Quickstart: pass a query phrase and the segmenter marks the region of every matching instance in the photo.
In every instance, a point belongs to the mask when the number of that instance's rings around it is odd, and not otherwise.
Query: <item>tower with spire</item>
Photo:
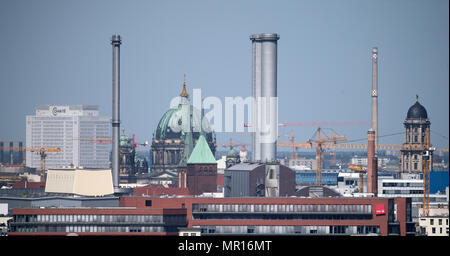
[[[402,146],[400,160],[400,171],[404,173],[422,173],[422,168],[423,164],[422,160],[423,156],[423,151],[425,143],[425,139],[428,129],[428,135],[429,137],[430,121],[427,114],[426,110],[419,102],[419,97],[420,96],[416,95],[416,102],[408,109],[407,116],[404,122],[405,132],[404,142]]]

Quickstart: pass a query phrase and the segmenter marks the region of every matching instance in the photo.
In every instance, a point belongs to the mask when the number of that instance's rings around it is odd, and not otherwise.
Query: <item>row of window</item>
[[[26,225],[22,226],[16,226],[12,227],[12,232],[103,232],[161,232],[165,232],[164,227],[160,226],[106,226],[84,225],[70,225],[66,226],[46,225]]]
[[[330,214],[321,214],[323,213],[315,214],[310,213],[306,214],[282,214],[284,213],[270,214],[259,213],[251,214],[238,214],[222,213],[216,214],[198,213],[194,213],[192,216],[193,219],[209,219],[222,220],[220,219],[231,220],[239,219],[248,220],[365,220],[372,219],[372,214]]]
[[[429,220],[430,225],[435,225],[435,219],[431,218]],[[438,220],[437,225],[443,225],[443,219],[439,218],[440,219],[436,219]],[[444,220],[446,221],[446,225],[449,225],[449,219],[447,218]],[[425,219],[420,219],[423,221],[425,221]]]
[[[327,234],[344,234],[348,235],[359,234],[368,234],[370,233],[379,234],[380,230],[379,226],[194,226],[194,228],[200,228],[202,234],[213,234],[211,233],[220,234],[316,234],[320,235]]]
[[[134,222],[159,223],[163,223],[163,215],[14,215],[14,222],[77,222],[100,222],[104,223],[113,222]]]
[[[412,194],[423,194],[423,190],[383,190],[383,194],[409,194],[407,195]]]
[[[414,183],[405,182],[407,183],[399,182],[400,183],[392,182],[385,182],[384,184],[383,182],[383,187],[422,187],[423,185],[423,183],[413,182]]]
[[[314,204],[310,205],[276,204],[193,204],[192,206],[194,212],[344,212],[367,213],[371,213],[371,205],[349,205],[345,204],[341,205],[321,205]]]

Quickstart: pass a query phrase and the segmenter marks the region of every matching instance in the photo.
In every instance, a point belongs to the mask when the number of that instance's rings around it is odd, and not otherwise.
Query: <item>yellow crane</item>
[[[432,148],[430,143],[429,136],[429,128],[426,128],[424,141],[423,152],[422,166],[423,178],[423,215],[428,217],[429,213],[430,193],[430,177],[431,167],[432,155],[435,148]]]
[[[323,132],[321,128],[319,127],[313,136],[308,142],[311,146],[312,147],[316,148],[316,165],[317,163],[316,172],[316,183],[317,185],[321,185],[321,170],[322,156],[323,150],[325,145],[330,144],[335,144],[340,141],[345,141],[346,137],[341,135],[337,135],[334,131],[334,130],[328,128],[332,133],[327,134]]]
[[[56,148],[40,147],[41,148],[37,148],[25,149],[28,151],[35,152],[39,154],[41,158],[40,161],[40,178],[41,182],[44,182],[45,166],[45,160],[47,156],[47,152],[59,152],[61,151],[60,148]]]
[[[364,191],[363,180],[363,175],[364,171],[362,167],[358,165],[349,165],[349,167],[348,168],[356,172],[359,172],[358,192],[361,193],[365,192]]]
[[[289,141],[291,144],[291,150],[290,157],[289,157],[291,161],[296,160],[297,160],[297,156],[298,156],[297,152],[298,148],[299,147],[295,146],[295,136],[292,130],[291,129],[291,133],[289,135],[285,135],[288,139],[289,137]]]
[[[44,181],[45,165],[45,160],[47,156],[47,152],[60,152],[61,150],[60,148],[40,147],[29,148],[25,147],[8,147],[7,149],[11,151],[24,151],[35,152],[40,155],[40,177],[42,182]],[[1,149],[3,150],[3,148],[0,148]]]

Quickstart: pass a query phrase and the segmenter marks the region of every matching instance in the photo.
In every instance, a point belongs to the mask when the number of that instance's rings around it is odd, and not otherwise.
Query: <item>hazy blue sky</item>
[[[201,88],[203,96],[249,96],[251,92],[251,43],[249,36],[256,33],[278,33],[281,38],[278,44],[278,74],[279,122],[312,122],[370,121],[371,96],[371,48],[376,45],[379,49],[379,135],[403,132],[404,120],[409,107],[414,104],[416,93],[427,110],[432,124],[432,143],[438,147],[448,147],[449,119],[449,0],[442,0],[310,1],[193,1],[79,1],[41,1],[1,0],[0,5],[0,140],[25,140],[25,115],[34,114],[36,104],[95,104],[100,106],[101,115],[111,116],[112,52],[109,38],[115,33],[123,37],[121,49],[121,127],[125,127],[128,133],[135,133],[139,141],[150,140],[161,116],[168,110],[170,100],[181,92],[183,74],[187,73],[187,86],[192,95],[192,88]],[[332,127],[336,131],[350,140],[366,138],[369,125]],[[317,127],[293,127],[298,141],[307,141],[312,135]],[[403,144],[403,135],[380,137],[380,143]],[[283,141],[292,128],[279,128]],[[218,140],[225,143],[228,136],[218,134]],[[245,137],[235,137],[235,140],[250,141]]]

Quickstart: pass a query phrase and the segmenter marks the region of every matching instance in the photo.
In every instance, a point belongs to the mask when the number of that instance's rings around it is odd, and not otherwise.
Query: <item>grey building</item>
[[[245,162],[234,165],[224,171],[224,183],[225,189],[224,193],[225,197],[246,197],[250,196],[271,197],[278,197],[291,196],[295,195],[296,190],[295,177],[295,172],[283,165],[275,164],[249,163]]]
[[[16,197],[0,197],[0,203],[6,203],[8,206],[8,214],[12,214],[11,213],[13,209],[33,208],[48,207],[60,208],[77,207],[77,208],[84,207],[119,207],[119,197],[78,197],[56,196],[48,196],[29,198],[20,197],[14,196]]]
[[[109,157],[110,145],[108,140],[97,140],[100,138],[106,138],[110,137],[110,117],[99,116],[98,106],[94,105],[42,105],[36,107],[35,115],[30,115],[26,116],[26,148],[33,148],[45,147],[56,148],[60,148],[61,152],[48,153],[46,159],[46,168],[56,168],[72,164],[75,166],[81,166],[89,168],[109,168]],[[34,168],[40,168],[40,155],[33,152],[26,151],[26,166]]]

